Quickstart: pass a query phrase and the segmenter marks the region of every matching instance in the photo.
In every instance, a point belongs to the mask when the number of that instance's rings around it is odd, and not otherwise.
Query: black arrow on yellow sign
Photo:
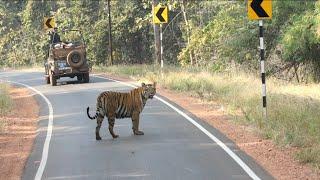
[[[49,28],[53,28],[51,24],[50,24],[52,20],[52,18],[48,18],[45,23],[45,25]]]
[[[162,15],[162,14],[165,9],[165,7],[160,7],[157,13],[156,14],[157,18],[161,21],[159,22],[166,22],[166,21]]]
[[[265,18],[269,17],[269,16],[262,7],[261,5],[263,1],[264,0],[253,0],[251,4],[250,5],[251,7],[259,17],[265,17]]]

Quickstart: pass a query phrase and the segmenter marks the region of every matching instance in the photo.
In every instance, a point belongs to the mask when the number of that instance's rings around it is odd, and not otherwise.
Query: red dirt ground
[[[28,157],[31,152],[37,128],[37,123],[39,111],[39,107],[37,102],[28,89],[24,88],[16,88],[10,87],[10,95],[13,99],[13,107],[10,113],[0,118],[0,121],[5,121],[5,126],[0,132],[0,180],[11,180],[20,179],[23,171],[23,169]]]

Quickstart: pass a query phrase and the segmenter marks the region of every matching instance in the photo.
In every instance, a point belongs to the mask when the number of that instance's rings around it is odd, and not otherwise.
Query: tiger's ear
[[[157,83],[155,82],[154,82],[153,85],[155,88]]]
[[[142,83],[141,86],[144,87],[147,85],[144,83]]]

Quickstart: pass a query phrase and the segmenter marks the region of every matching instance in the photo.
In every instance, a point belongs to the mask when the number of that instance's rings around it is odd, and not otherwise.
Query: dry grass
[[[9,95],[9,86],[7,84],[1,83],[0,84],[0,115],[4,115],[3,114],[8,112],[9,111],[12,104],[12,101]]]
[[[234,72],[214,73],[194,68],[188,69],[184,69],[172,67],[166,67],[161,74],[160,67],[144,65],[136,66],[115,66],[97,69],[99,72],[103,72],[130,77],[139,80],[145,80],[156,81],[164,87],[173,90],[184,92],[188,92],[190,95],[195,96],[207,101],[218,101],[226,106],[229,114],[233,116],[235,121],[256,127],[257,131],[266,138],[272,139],[278,144],[282,146],[288,145],[293,146],[300,147],[301,151],[296,154],[297,159],[304,163],[310,163],[318,167],[320,166],[320,86],[316,84],[310,84],[306,85],[289,83],[271,79],[267,80],[268,120],[262,119],[261,84],[259,76],[244,73]]]
[[[0,117],[8,113],[11,108],[12,104],[12,100],[10,96],[9,95],[9,86],[7,84],[1,83],[0,84]],[[0,133],[3,128],[4,128],[5,122],[0,119]]]

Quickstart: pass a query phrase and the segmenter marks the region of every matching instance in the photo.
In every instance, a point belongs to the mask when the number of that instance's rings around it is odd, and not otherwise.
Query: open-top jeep
[[[77,77],[77,80],[81,82],[88,83],[89,81],[89,69],[88,62],[86,56],[86,46],[82,34],[80,30],[63,30],[61,34],[63,42],[59,42],[53,43],[52,37],[49,47],[48,57],[44,65],[45,67],[45,77],[47,84],[51,83],[52,86],[56,86],[58,78],[59,80],[62,77],[70,77],[72,78]]]

